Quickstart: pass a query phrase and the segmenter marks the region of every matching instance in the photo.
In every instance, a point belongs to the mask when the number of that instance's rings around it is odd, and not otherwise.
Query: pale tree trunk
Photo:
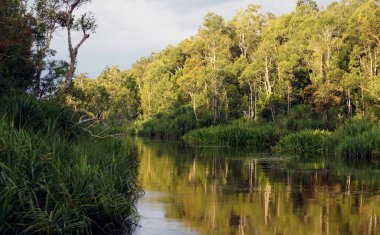
[[[371,80],[373,80],[374,74],[374,66],[372,52],[370,46],[368,46],[368,52],[370,59],[370,76]]]
[[[248,80],[246,81],[248,85],[250,90],[249,99],[248,116],[249,118],[253,118],[254,116],[254,109],[253,105],[254,107],[253,101],[254,103],[253,98],[253,90],[252,85]]]
[[[256,91],[256,85],[255,87],[254,91],[255,89],[254,97],[255,101],[254,99],[254,121],[257,122],[258,120],[257,111],[257,107],[258,95]]]
[[[66,18],[67,37],[69,49],[70,61],[69,67],[67,73],[66,79],[66,83],[64,87],[64,92],[66,95],[69,91],[69,89],[76,71],[77,59],[79,49],[82,45],[90,36],[90,34],[86,32],[86,30],[82,24],[82,30],[83,34],[82,38],[79,42],[79,43],[74,46],[73,45],[72,38],[73,22],[73,14],[74,10],[78,7],[81,2],[81,0],[76,0],[75,0],[71,5],[70,4],[66,13],[67,20]],[[86,15],[82,15],[82,23],[84,20]]]
[[[229,108],[229,104],[228,93],[225,89],[224,91],[224,95],[225,105],[225,120],[228,120]]]
[[[352,111],[351,96],[351,90],[349,87],[347,90],[347,102],[348,116],[351,117],[352,115]]]
[[[198,122],[198,118],[196,110],[197,106],[196,108],[196,94],[192,92],[190,92],[190,96],[193,101],[193,111],[197,122]]]
[[[265,85],[267,93],[267,95],[271,95],[272,93],[272,86],[273,86],[270,81],[270,73],[269,69],[271,62],[268,58],[268,56],[266,56],[265,59],[265,84],[267,85]]]
[[[240,36],[240,40],[238,44],[241,52],[245,59],[246,57],[247,59],[247,50],[245,44],[246,40],[245,33],[241,33]]]

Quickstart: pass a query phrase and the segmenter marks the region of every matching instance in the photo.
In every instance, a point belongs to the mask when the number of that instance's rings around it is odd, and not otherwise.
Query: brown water
[[[137,206],[142,218],[136,234],[290,234],[380,234],[380,165],[373,162],[348,162],[332,157],[313,157],[308,160],[239,151],[225,148],[193,148],[178,142],[160,142],[136,140],[140,160],[139,179],[146,194],[139,201]]]

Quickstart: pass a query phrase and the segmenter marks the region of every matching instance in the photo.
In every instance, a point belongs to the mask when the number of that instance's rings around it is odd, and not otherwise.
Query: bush
[[[58,132],[62,135],[71,137],[79,135],[81,133],[81,129],[76,124],[79,118],[78,114],[76,114],[69,108],[55,103],[55,102],[47,100],[36,100],[35,98],[24,95],[21,96],[3,97],[0,102],[0,116],[7,116],[9,119],[17,129],[26,129],[33,132],[39,132],[43,134],[47,134],[53,131]]]
[[[229,125],[221,126],[216,126],[195,130],[190,132],[183,137],[185,141],[192,144],[203,145],[220,145],[232,147],[259,147],[257,148],[273,146],[281,137],[287,133],[286,131],[277,129],[271,124],[256,125],[249,121],[240,120]]]
[[[369,120],[364,119],[360,119],[358,120],[350,120],[336,130],[336,134],[341,138],[344,138],[348,136],[356,136],[361,134],[372,129],[373,125]]]
[[[27,96],[5,98],[1,99],[0,113],[0,234],[95,234],[123,233],[135,226],[138,216],[134,204],[141,191],[137,183],[137,162],[136,151],[116,139],[94,139],[82,132],[77,125],[78,116],[68,108],[60,106],[51,101],[40,101]]]
[[[165,139],[175,139],[179,138],[183,135],[189,131],[194,129],[198,127],[198,124],[195,118],[192,108],[188,106],[183,106],[170,113],[162,113],[158,114],[149,120],[143,123],[141,129],[137,133],[142,136],[158,138]]]
[[[343,127],[341,131],[338,136],[342,139],[337,147],[337,151],[340,155],[345,156],[351,158],[363,158],[380,157],[380,125],[368,128],[367,124],[363,124],[350,125]]]
[[[334,136],[332,132],[320,130],[306,130],[287,135],[281,139],[276,146],[277,150],[283,153],[298,154],[307,155],[320,153],[327,152],[334,150],[335,145],[336,141]]]
[[[84,234],[117,232],[131,227],[126,223],[135,223],[137,213],[133,204],[141,191],[136,183],[137,172],[136,167],[136,152],[128,151],[119,141],[111,140],[98,140],[94,139],[90,141],[86,138],[74,142],[59,136],[43,136],[34,134],[24,130],[18,130],[12,126],[3,118],[0,123],[0,200],[3,204],[0,208],[0,233],[5,234],[35,233],[52,234],[66,234],[79,233]]]

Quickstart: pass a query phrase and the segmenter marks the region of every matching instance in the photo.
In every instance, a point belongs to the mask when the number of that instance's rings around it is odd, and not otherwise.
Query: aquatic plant
[[[315,154],[319,153],[328,152],[334,150],[336,143],[335,137],[332,132],[321,130],[306,130],[294,133],[293,133],[286,136],[281,139],[276,146],[275,149],[283,153],[300,154]]]
[[[220,145],[234,147],[267,147],[272,146],[283,136],[287,133],[287,131],[278,129],[273,126],[274,125],[268,124],[256,125],[249,122],[240,121],[234,123],[230,125],[220,126],[216,126],[200,129],[195,130],[190,132],[183,137],[184,140],[189,143],[199,145]]]

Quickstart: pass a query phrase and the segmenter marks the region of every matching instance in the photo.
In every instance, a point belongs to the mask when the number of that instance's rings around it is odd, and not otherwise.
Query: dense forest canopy
[[[108,117],[119,117],[148,119],[159,113],[172,111],[181,106],[187,105],[192,107],[195,118],[207,118],[218,123],[242,117],[272,120],[279,114],[286,112],[294,106],[301,104],[307,104],[327,122],[332,118],[342,118],[363,115],[377,117],[380,94],[379,68],[380,64],[380,2],[376,0],[348,0],[333,3],[325,9],[319,8],[313,0],[298,0],[296,9],[290,13],[279,17],[261,12],[259,6],[251,5],[244,9],[239,10],[233,19],[227,22],[220,16],[209,12],[197,34],[175,46],[170,46],[158,53],[153,53],[149,58],[143,58],[136,62],[130,70],[120,71],[115,67],[110,67],[95,81],[90,80],[81,75],[75,80],[75,91],[72,95],[73,104],[86,110],[91,113]],[[87,101],[75,101],[79,95],[85,95]]]
[[[94,17],[88,12],[76,17],[75,11],[89,0],[53,1],[39,0],[29,9],[22,0],[1,0],[0,14],[1,18],[1,35],[0,56],[1,90],[8,92],[21,89],[38,97],[61,98],[76,109],[94,117],[136,120],[147,120],[161,113],[171,112],[183,106],[188,106],[196,120],[206,120],[210,123],[219,123],[243,117],[255,120],[275,120],[279,114],[287,113],[293,107],[306,104],[325,121],[356,116],[378,117],[380,94],[379,70],[380,62],[380,2],[376,0],[346,0],[333,3],[325,9],[319,8],[314,0],[299,0],[293,12],[277,17],[270,13],[263,14],[259,6],[250,5],[245,9],[240,9],[229,22],[214,13],[207,14],[197,34],[146,58],[141,58],[127,72],[111,66],[95,80],[87,78],[85,73],[74,77],[79,48],[96,28]],[[60,28],[68,33],[69,62],[54,60],[55,51],[49,48],[55,31]],[[84,35],[79,42],[72,42],[71,35],[75,30]]]

